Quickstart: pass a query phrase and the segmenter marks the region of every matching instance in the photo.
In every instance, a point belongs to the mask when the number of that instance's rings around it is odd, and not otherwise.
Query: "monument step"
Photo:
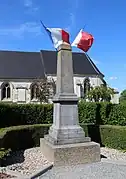
[[[91,141],[90,137],[86,137],[82,136],[83,137],[78,136],[80,137],[75,137],[75,136],[72,138],[61,138],[61,136],[58,140],[58,138],[53,138],[52,135],[45,135],[44,138],[46,141],[54,145],[63,145],[68,144],[81,143],[90,142]]]

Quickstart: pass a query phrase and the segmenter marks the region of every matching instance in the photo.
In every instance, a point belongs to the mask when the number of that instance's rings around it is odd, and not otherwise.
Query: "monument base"
[[[40,140],[40,147],[43,154],[50,162],[53,162],[54,166],[59,166],[74,165],[90,163],[95,162],[99,162],[100,160],[100,145],[94,142],[75,143],[73,144],[58,145],[54,145],[47,141],[46,139],[42,138]]]
[[[63,126],[58,129],[54,126],[56,125],[52,125],[49,130],[49,134],[44,136],[45,140],[54,145],[63,145],[67,144],[80,143],[89,142],[91,141],[90,137],[85,137],[85,131],[84,133],[83,128],[78,125],[75,125],[64,127]]]

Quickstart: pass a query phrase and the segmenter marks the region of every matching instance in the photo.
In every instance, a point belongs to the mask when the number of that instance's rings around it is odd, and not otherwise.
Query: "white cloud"
[[[97,65],[101,63],[97,60],[92,60],[95,64],[96,65]]]
[[[75,17],[74,13],[70,13],[70,18],[71,26],[75,24]]]
[[[100,64],[100,61],[96,60],[94,60],[94,59],[90,57],[91,59],[94,63],[96,65]]]
[[[24,6],[28,7],[32,7],[33,3],[32,0],[24,0]]]
[[[113,76],[109,77],[109,80],[117,80],[117,77],[116,76]]]
[[[79,0],[74,0],[74,4],[72,0],[72,2],[71,5],[72,3],[71,8],[71,10],[69,14],[68,21],[68,26],[64,29],[67,30],[69,32],[71,32],[76,25],[76,14],[79,4]]]
[[[0,29],[0,35],[10,36],[21,37],[25,35],[27,33],[32,33],[36,36],[42,34],[40,25],[36,24],[38,23],[32,22],[26,22],[28,23],[21,24],[18,26],[10,28],[4,28]]]
[[[38,11],[39,9],[40,8],[36,6],[33,2],[33,0],[24,0],[24,5],[27,9],[28,14],[29,13],[32,13]]]
[[[118,91],[119,89],[117,87],[113,87],[114,89]]]
[[[74,13],[70,13],[69,16],[69,25],[64,29],[69,32],[70,32],[75,24],[75,17]]]

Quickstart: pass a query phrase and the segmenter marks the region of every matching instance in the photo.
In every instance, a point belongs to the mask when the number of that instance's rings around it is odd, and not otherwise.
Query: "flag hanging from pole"
[[[75,46],[80,49],[84,51],[85,52],[87,52],[89,50],[93,43],[94,39],[94,37],[90,34],[86,32],[85,32],[81,29],[80,31],[71,45],[71,46]]]
[[[42,21],[41,22],[44,28],[48,34],[54,46],[54,48],[56,48],[57,49],[59,45],[63,43],[64,42],[68,43],[69,44],[70,44],[69,39],[69,33],[60,28],[48,28],[44,25]]]

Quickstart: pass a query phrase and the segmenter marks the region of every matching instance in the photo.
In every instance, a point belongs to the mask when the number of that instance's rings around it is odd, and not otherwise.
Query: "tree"
[[[99,102],[104,101],[110,102],[111,98],[112,95],[113,97],[114,93],[114,89],[111,88],[104,85],[99,86],[93,88],[92,86],[86,95],[86,99],[90,100],[91,101]]]
[[[122,102],[126,102],[126,90],[123,90],[120,95],[119,101]]]
[[[48,103],[48,99],[54,95],[55,94],[56,86],[55,82],[52,78],[50,81],[47,79],[47,77],[44,78],[40,80],[42,81],[37,82],[37,84],[39,88],[37,95],[37,97],[41,103],[44,102],[44,103]]]

